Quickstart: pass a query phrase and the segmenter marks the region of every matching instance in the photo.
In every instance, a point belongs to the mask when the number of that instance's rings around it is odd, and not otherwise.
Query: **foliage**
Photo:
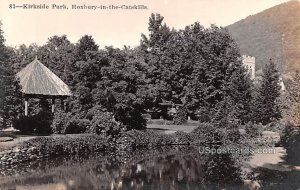
[[[52,133],[51,128],[52,118],[52,114],[46,111],[41,111],[40,113],[32,116],[22,116],[14,122],[13,127],[16,129],[21,130],[19,131],[23,134],[38,134],[47,135]]]
[[[21,133],[26,134],[26,133],[29,134],[33,133],[34,129],[33,126],[35,126],[34,122],[34,118],[26,116],[21,116],[19,119],[14,122],[14,128],[18,130],[20,130]]]
[[[299,156],[300,148],[300,133],[299,126],[294,126],[293,124],[289,123],[287,123],[285,127],[285,129],[282,136],[281,137],[281,142],[283,146],[286,150],[287,151],[287,155],[285,158],[286,163],[290,165],[299,165],[300,163],[300,154]]]
[[[0,119],[1,117],[0,124],[0,128],[6,127],[10,127],[13,123],[20,115],[22,111],[22,98],[21,89],[19,81],[16,77],[11,64],[10,63],[11,50],[5,46],[4,42],[5,40],[3,36],[3,32],[1,29],[1,22],[0,25],[0,90]]]
[[[286,87],[288,91],[288,92],[284,100],[285,100],[286,104],[285,112],[283,118],[284,120],[289,122],[294,125],[299,126],[300,124],[300,80],[300,74],[298,73],[294,73],[296,74],[291,75],[291,79],[286,81]]]
[[[280,97],[280,93],[281,87],[279,83],[279,73],[273,61],[271,59],[270,62],[263,68],[263,72],[262,79],[259,83],[255,90],[253,94],[252,111],[252,121],[255,122],[265,124],[270,123],[270,122],[278,119],[281,118],[281,112],[279,108],[278,98]]]
[[[176,143],[174,136],[170,135],[163,134],[153,131],[144,131],[134,130],[130,130],[122,134],[121,138],[118,139],[117,144],[127,147],[125,148],[130,150],[130,149],[134,150],[139,149],[150,149],[156,147],[164,146],[174,144]]]
[[[250,122],[246,124],[245,125],[245,129],[247,136],[248,134],[250,138],[255,138],[261,136],[263,131],[263,127],[262,124],[254,124]]]
[[[44,155],[49,155],[51,156],[58,155],[78,154],[77,155],[92,153],[95,152],[102,151],[108,148],[106,145],[106,140],[101,137],[97,135],[89,134],[82,134],[80,135],[73,136],[67,135],[68,136],[46,137],[37,137],[33,139],[31,139],[27,141],[22,144],[22,147],[35,147],[38,152]]]
[[[123,126],[127,129],[145,129],[146,121],[143,117],[147,110],[157,110],[163,118],[167,118],[168,106],[176,107],[180,107],[174,120],[175,125],[185,123],[187,115],[198,115],[201,121],[212,122],[220,127],[226,128],[230,123],[239,124],[248,122],[250,95],[251,83],[245,69],[242,65],[238,48],[226,29],[213,25],[205,29],[201,24],[197,22],[180,30],[171,29],[163,22],[164,18],[158,14],[152,14],[149,19],[149,36],[142,35],[141,45],[136,48],[125,47],[121,49],[110,47],[99,49],[92,36],[85,35],[79,39],[78,44],[72,44],[65,35],[51,37],[46,44],[42,46],[32,45],[28,47],[20,46],[14,53],[15,57],[12,61],[15,70],[20,70],[35,54],[48,67],[68,84],[71,88],[74,96],[68,99],[68,108],[66,113],[55,113],[52,128],[53,133],[71,133],[94,132],[98,134],[102,133],[113,138],[119,134]],[[96,110],[101,106],[101,113],[89,114],[90,110]],[[170,103],[165,107],[166,102]]]
[[[188,145],[192,144],[192,143],[194,140],[191,134],[180,131],[176,131],[174,134],[174,138],[175,140],[174,144],[183,145]]]
[[[265,131],[269,131],[276,132],[280,134],[284,131],[285,127],[284,121],[280,120],[281,121],[272,122],[264,126],[263,129]]]
[[[94,106],[85,113],[77,113],[73,116],[72,113],[60,110],[54,114],[54,118],[51,127],[53,133],[59,134],[90,133],[94,133],[104,137],[111,140],[116,139],[125,128],[119,123],[115,121],[112,114],[108,112],[101,106]]]
[[[204,123],[200,123],[199,127],[195,129],[192,133],[198,137],[198,139],[203,141],[206,143],[204,144],[209,144],[213,146],[213,147],[224,146],[237,145],[241,142],[242,137],[239,131],[239,125],[232,123],[228,123],[225,127],[225,125],[221,126],[218,124]]]
[[[174,120],[174,124],[176,125],[180,125],[186,122],[187,120],[188,115],[187,117],[188,112],[187,114],[187,109],[184,107],[180,107],[177,111],[177,112],[173,120]]]
[[[204,165],[204,171],[207,175],[204,176],[205,182],[206,180],[208,184],[210,184],[217,187],[214,188],[220,188],[226,185],[232,184],[236,185],[242,183],[241,176],[241,170],[239,167],[235,166],[235,162],[229,154],[217,154],[219,155],[214,155],[209,158]]]
[[[92,122],[92,125],[87,128],[86,132],[90,133],[94,133],[97,134],[114,142],[118,138],[120,137],[121,132],[125,130],[121,124],[115,121],[112,114],[108,112],[98,111],[92,116],[91,124]]]
[[[238,117],[242,122],[247,122],[247,118],[243,118],[249,112],[250,90],[251,86],[249,76],[247,76],[246,71],[242,66],[238,49],[233,40],[225,29],[217,27],[213,25],[206,29],[198,23],[188,26],[183,30],[176,31],[171,29],[165,24],[163,24],[163,17],[158,14],[156,15],[152,14],[149,20],[149,39],[143,34],[141,48],[145,61],[149,68],[146,77],[149,88],[149,96],[152,101],[151,106],[161,110],[162,116],[166,115],[166,109],[163,110],[162,103],[167,101],[174,105],[177,104],[183,104],[188,109],[188,113],[195,114],[197,111],[202,121],[209,122],[213,119],[211,116],[218,103],[222,101],[227,97],[231,98]]]
[[[225,150],[224,154],[225,153],[229,153],[231,158],[236,159],[237,164],[241,164],[245,161],[248,161],[252,153],[251,150],[257,146],[255,139],[257,139],[249,134],[242,134],[238,131],[242,126],[233,123],[220,127],[219,124],[207,123],[200,123],[198,127],[191,132],[191,136],[193,140],[191,141],[193,145],[195,145],[211,149],[216,149]],[[233,150],[229,152],[227,150]]]
[[[129,129],[141,129],[145,128],[146,124],[146,120],[141,116],[145,111],[144,101],[146,97],[144,90],[145,87],[143,73],[143,67],[136,59],[135,51],[133,49],[131,52],[126,50],[122,51],[118,49],[114,49],[108,46],[107,51],[110,58],[111,65],[109,66],[102,67],[101,72],[103,77],[97,84],[97,86],[92,92],[96,105],[102,105],[110,112],[112,112],[114,117],[116,121],[120,122],[124,125]]]
[[[70,114],[65,112],[61,110],[59,110],[55,112],[53,117],[53,121],[51,125],[51,127],[52,133],[57,134],[65,134],[68,123],[71,116]]]
[[[84,133],[86,130],[91,124],[90,120],[82,118],[79,114],[72,116],[69,120],[65,128],[64,134],[73,134],[80,133]]]

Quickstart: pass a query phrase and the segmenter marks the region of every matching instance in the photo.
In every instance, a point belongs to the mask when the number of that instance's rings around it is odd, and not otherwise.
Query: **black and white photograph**
[[[61,0],[0,0],[0,190],[239,190],[300,190],[300,0]]]

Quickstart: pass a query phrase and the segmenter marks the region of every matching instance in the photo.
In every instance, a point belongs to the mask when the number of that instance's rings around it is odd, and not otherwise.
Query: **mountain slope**
[[[296,0],[278,5],[255,15],[250,16],[227,27],[228,31],[236,41],[240,48],[242,54],[250,55],[256,57],[257,69],[258,70],[271,58],[275,61],[282,72],[286,75],[291,72],[300,71],[300,1]]]

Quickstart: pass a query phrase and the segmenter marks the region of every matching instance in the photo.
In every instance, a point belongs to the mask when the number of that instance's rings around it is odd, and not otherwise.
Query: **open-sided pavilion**
[[[64,101],[67,97],[71,96],[71,92],[68,86],[56,75],[49,69],[39,61],[37,57],[31,62],[27,66],[17,73],[17,77],[19,78],[21,87],[22,87],[22,92],[25,98],[25,115],[28,116],[28,101],[30,98],[47,99],[52,99],[52,107],[51,109],[53,113],[55,109],[55,100],[60,98],[61,102],[62,109],[64,109]]]

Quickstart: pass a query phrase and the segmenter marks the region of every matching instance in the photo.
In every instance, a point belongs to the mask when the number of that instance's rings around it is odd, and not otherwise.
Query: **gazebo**
[[[71,94],[69,87],[57,76],[50,70],[39,61],[36,57],[33,61],[20,71],[17,74],[17,76],[20,80],[20,84],[22,88],[22,92],[25,98],[25,116],[28,116],[28,100],[31,98],[44,98],[52,100],[52,108],[51,106],[52,113],[54,113],[55,107],[55,99],[61,99],[61,105],[64,110],[64,99],[72,95]]]

